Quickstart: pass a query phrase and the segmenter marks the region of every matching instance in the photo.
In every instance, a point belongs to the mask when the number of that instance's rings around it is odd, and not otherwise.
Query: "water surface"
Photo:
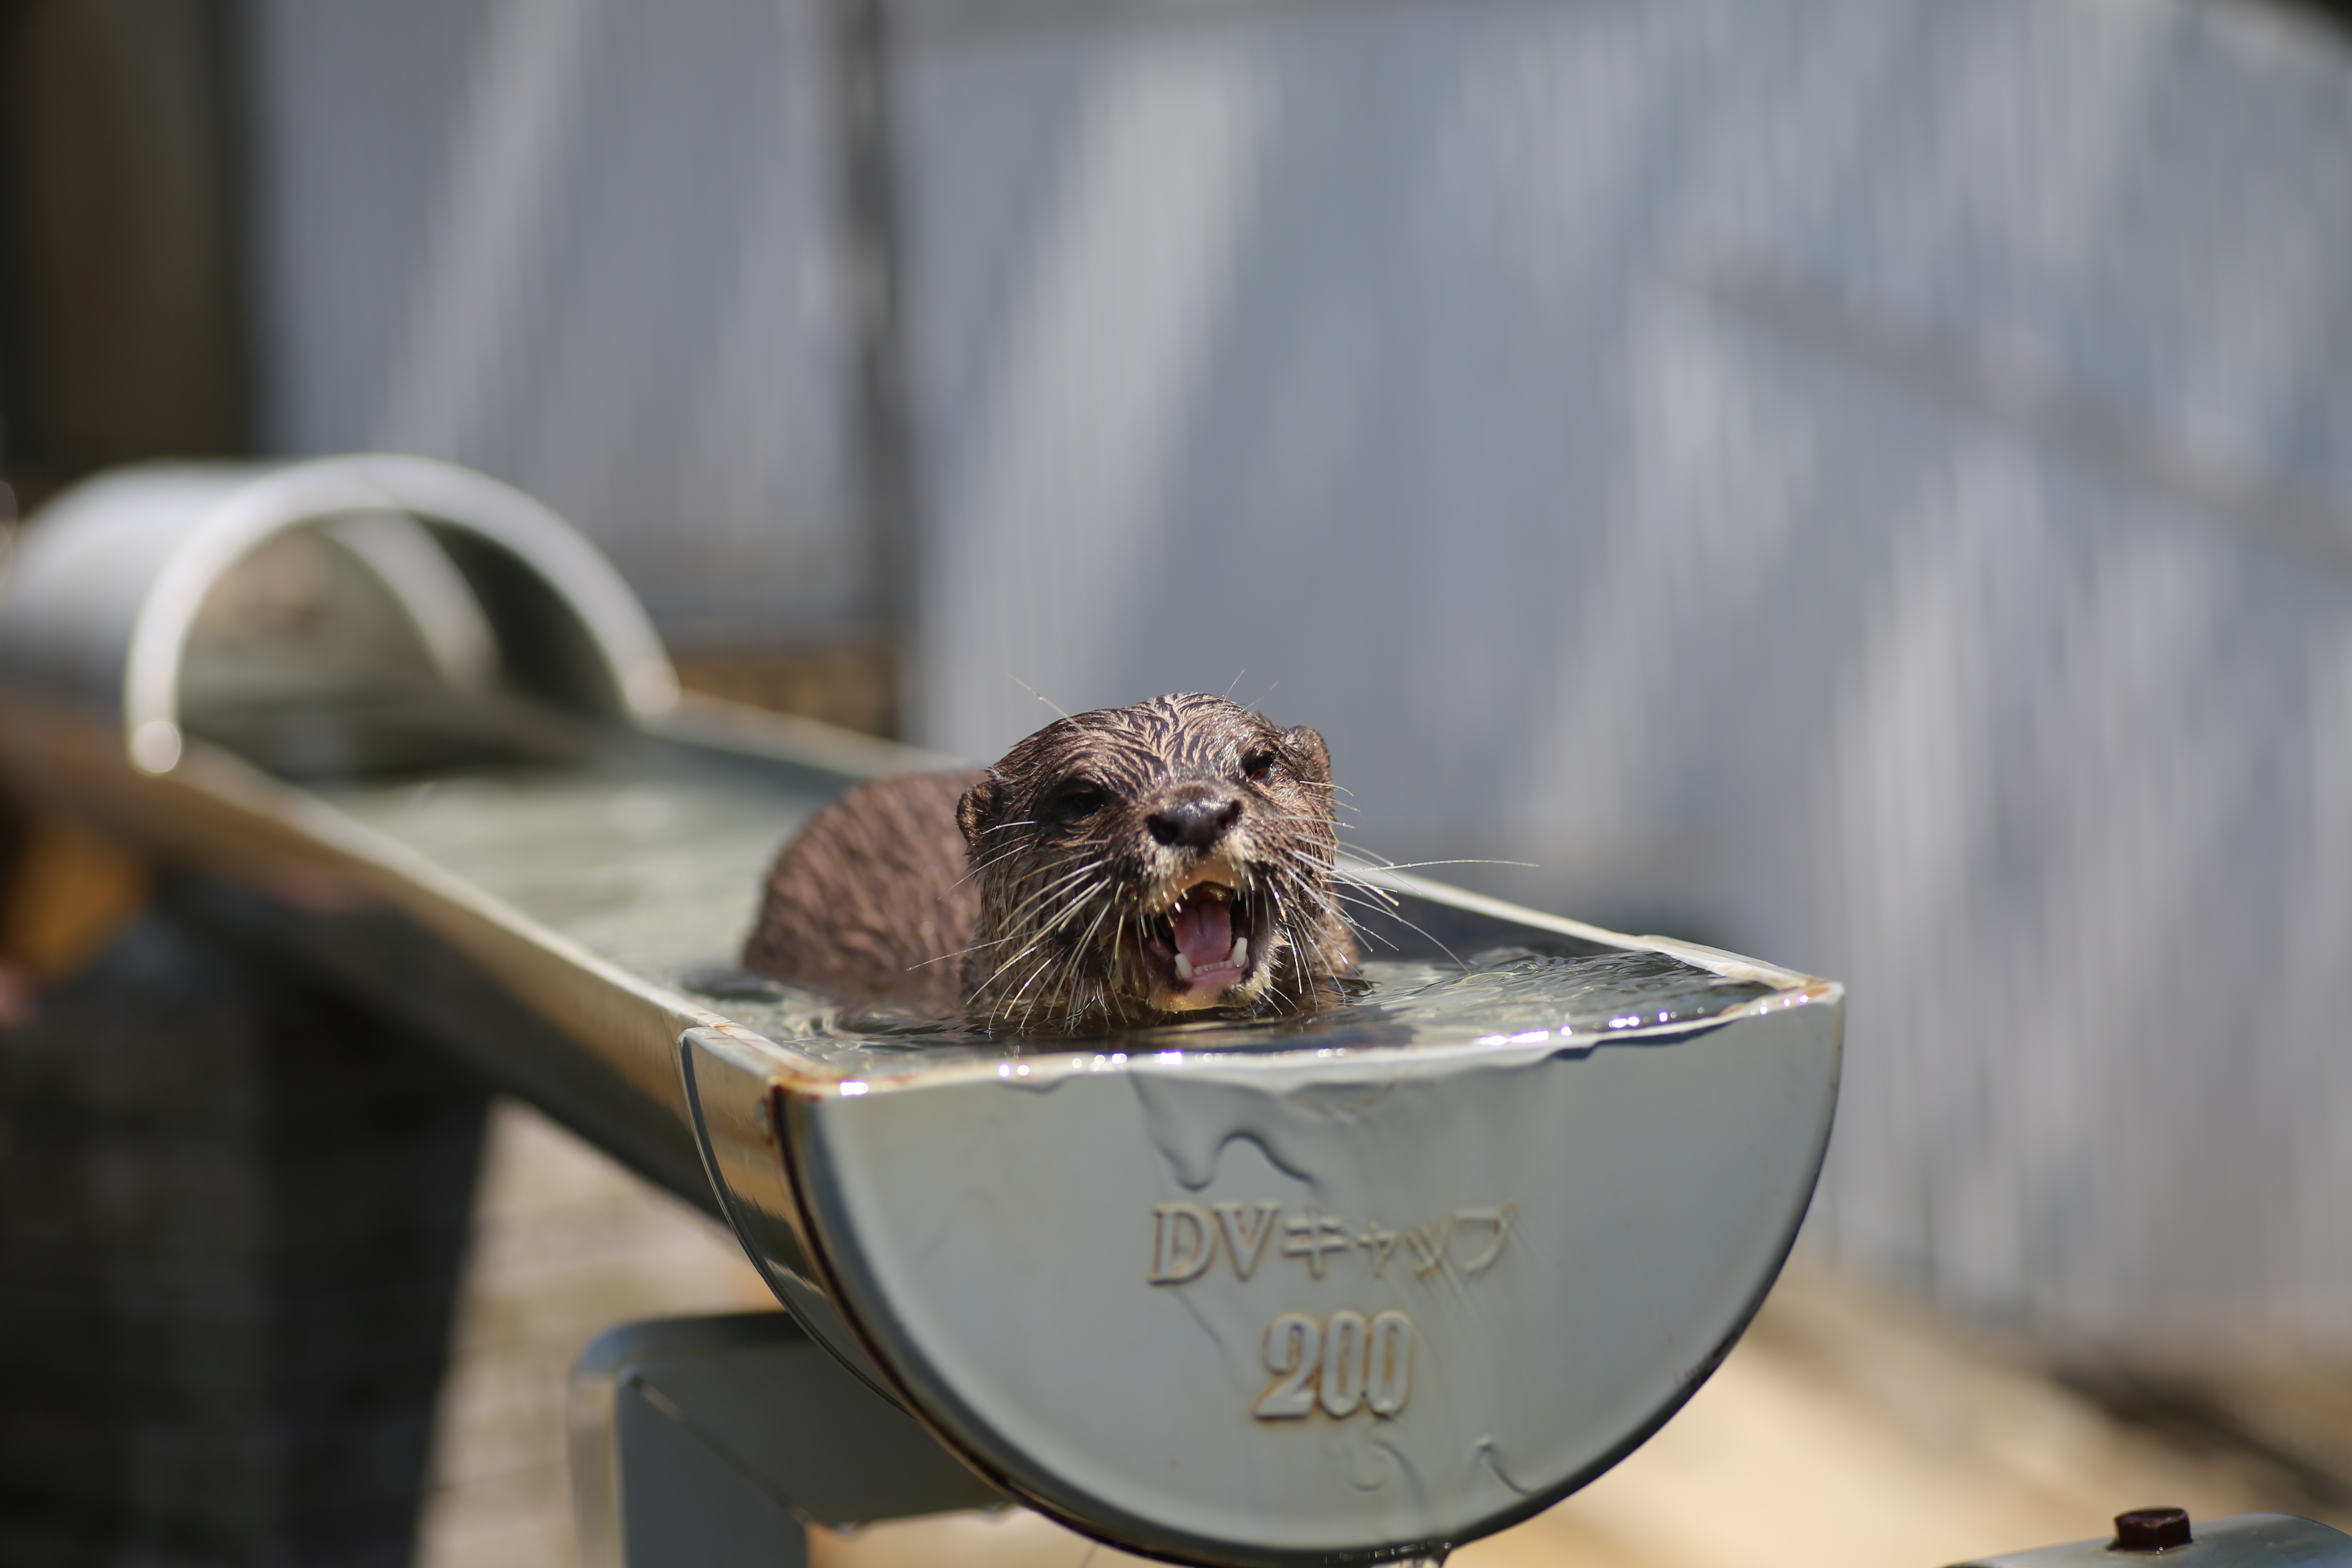
[[[1385,952],[1371,944],[1341,1006],[1307,1017],[1204,1015],[1197,1020],[1091,1039],[988,1037],[955,1020],[919,1019],[869,1010],[845,1012],[822,997],[736,968],[733,961],[752,921],[763,871],[784,839],[831,796],[839,781],[793,771],[709,764],[655,752],[560,768],[507,766],[401,783],[359,782],[318,786],[336,806],[610,962],[681,991],[745,1026],[851,1071],[904,1068],[910,1058],[1097,1047],[1113,1051],[1328,1049],[1417,1044],[1596,1043],[1626,1029],[1697,1023],[1773,991],[1762,982],[1730,980],[1663,953],[1613,951],[1583,955],[1547,950],[1543,935],[1496,923],[1497,942],[1468,951]]]

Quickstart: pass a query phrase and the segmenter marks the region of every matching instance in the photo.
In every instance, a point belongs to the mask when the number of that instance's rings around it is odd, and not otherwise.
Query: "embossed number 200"
[[[1327,1415],[1339,1420],[1365,1406],[1381,1417],[1393,1417],[1402,1411],[1410,1394],[1415,1330],[1412,1320],[1401,1310],[1381,1310],[1369,1321],[1360,1312],[1342,1309],[1320,1322],[1302,1312],[1284,1312],[1270,1322],[1264,1341],[1264,1364],[1276,1378],[1255,1404],[1254,1415],[1263,1420],[1303,1418],[1319,1405]]]

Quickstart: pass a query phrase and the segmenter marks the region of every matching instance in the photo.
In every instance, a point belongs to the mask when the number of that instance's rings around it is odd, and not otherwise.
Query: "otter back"
[[[961,958],[972,941],[980,907],[980,889],[967,876],[966,845],[956,817],[959,800],[981,775],[976,773],[908,774],[856,785],[809,821],[782,850],[768,875],[761,916],[742,954],[745,966],[853,1001],[889,1001],[947,1014],[959,1005]]]

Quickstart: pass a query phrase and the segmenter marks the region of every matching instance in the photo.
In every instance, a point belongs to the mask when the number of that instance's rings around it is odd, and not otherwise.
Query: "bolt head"
[[[2177,1507],[2154,1507],[2130,1510],[2115,1516],[2116,1536],[2109,1550],[2132,1552],[2158,1552],[2189,1544],[2194,1541],[2187,1510]]]

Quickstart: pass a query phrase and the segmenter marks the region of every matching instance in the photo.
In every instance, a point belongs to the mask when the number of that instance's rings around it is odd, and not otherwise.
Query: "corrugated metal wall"
[[[816,0],[253,0],[251,42],[257,103],[257,285],[263,300],[264,438],[278,451],[397,449],[448,458],[514,481],[574,520],[616,558],[671,635],[696,641],[824,635],[871,618],[877,594],[858,508],[845,380],[852,353],[833,235],[827,49]]]
[[[1070,710],[1182,687],[1226,689],[1325,730],[1373,850],[1537,861],[1455,874],[1575,914],[1716,940],[1850,981],[1850,1086],[1815,1237],[1973,1310],[2090,1332],[2263,1326],[2352,1341],[2352,1051],[2336,1005],[2352,941],[2352,52],[2284,12],[2178,0],[1341,0],[1312,4],[905,0],[893,12],[919,479],[915,739],[989,755],[1045,716],[1015,678]],[[837,330],[808,17],[764,0],[694,0],[694,16],[589,0],[506,0],[365,40],[359,0],[274,0],[261,36],[278,125],[271,225],[280,441],[419,447],[512,476],[589,524],[672,620],[858,615]]]

